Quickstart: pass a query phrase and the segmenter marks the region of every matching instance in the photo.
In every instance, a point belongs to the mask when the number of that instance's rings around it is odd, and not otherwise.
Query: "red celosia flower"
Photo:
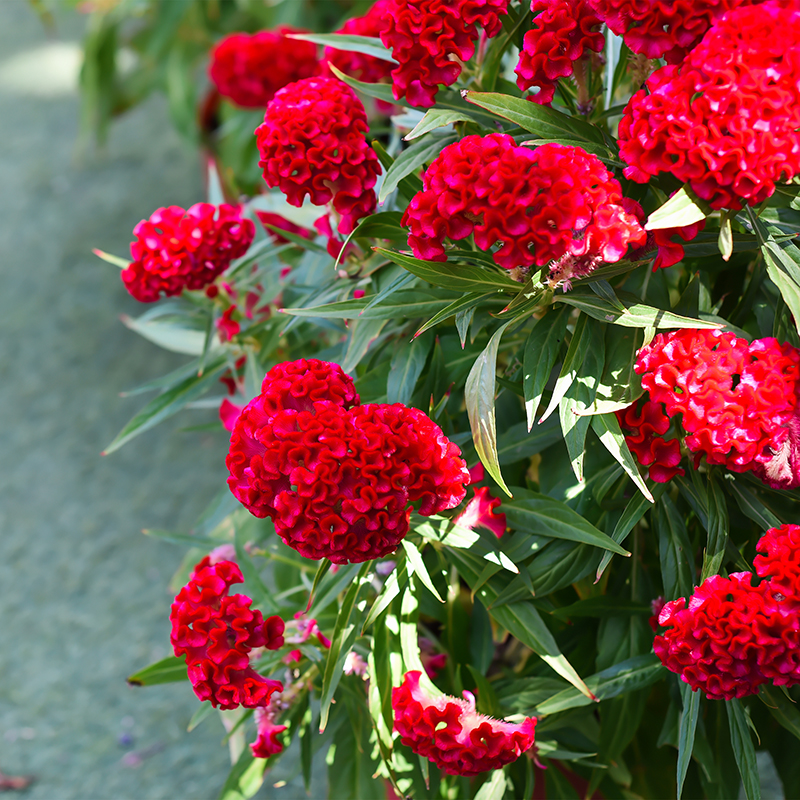
[[[660,596],[651,601],[651,607],[652,615],[648,621],[651,628],[656,633],[658,629],[658,618],[666,602],[663,596]]]
[[[598,15],[614,33],[621,36],[632,51],[652,59],[664,57],[668,64],[678,64],[694,46],[698,44],[709,27],[726,12],[741,5],[749,4],[749,0],[588,0]]]
[[[398,100],[405,97],[411,105],[427,108],[433,106],[439,85],[450,86],[456,81],[462,70],[462,64],[472,57],[479,34],[476,25],[481,25],[487,37],[494,37],[502,28],[501,16],[507,14],[508,0],[389,0],[386,9],[386,27],[381,30],[380,37],[386,47],[391,49],[398,65],[392,72],[394,98]]]
[[[391,62],[365,54],[340,50],[326,46],[324,53],[324,59],[345,74],[363,82],[372,83],[388,82],[393,66]],[[378,37],[383,29],[389,24],[390,14],[389,6],[392,0],[377,0],[365,15],[348,20],[337,33],[370,37]],[[384,113],[390,113],[393,105],[379,100],[376,105],[377,109]]]
[[[220,341],[224,343],[229,341],[240,332],[241,327],[238,321],[231,318],[238,307],[234,304],[229,306],[220,318],[214,321],[219,335]]]
[[[798,379],[800,375],[800,351],[788,344],[781,345],[772,337],[749,342],[718,330],[680,330],[656,336],[652,343],[640,350],[635,367],[653,403],[663,403],[668,416],[682,415],[681,426],[689,434],[684,441],[692,452],[705,454],[710,464],[723,464],[735,473],[751,470],[763,481],[776,488],[791,488],[800,485],[800,421],[798,417]]]
[[[239,208],[226,204],[217,206],[206,203],[198,203],[186,210],[176,206],[157,209],[148,219],[138,222],[133,232],[136,239],[131,245],[132,262],[120,274],[130,294],[141,302],[157,301],[161,295],[172,296],[180,294],[184,289],[195,290],[204,288],[228,267],[232,260],[245,254],[254,237],[255,227],[252,221],[242,218]]]
[[[275,719],[280,711],[278,704],[274,702],[276,695],[272,699],[269,706],[256,708],[254,715],[257,728],[257,740],[249,745],[255,758],[268,758],[283,751],[283,744],[277,737],[287,729],[286,725],[275,724]]]
[[[463,700],[447,695],[433,696],[419,685],[421,671],[406,672],[402,685],[392,690],[392,704],[394,715],[394,730],[400,734],[401,742],[417,754],[426,757],[448,774],[471,776],[487,771],[497,769],[513,761],[533,746],[536,720],[528,717],[520,724],[499,721],[476,712],[474,697],[465,691]]]
[[[227,398],[224,398],[220,406],[219,412],[219,416],[225,429],[232,432],[236,422],[244,407],[230,402]]]
[[[308,558],[328,558],[335,563],[360,562],[392,553],[408,531],[411,502],[420,502],[419,513],[427,516],[458,505],[464,497],[468,474],[459,450],[423,412],[399,404],[361,406],[351,379],[337,365],[311,359],[279,364],[266,374],[260,395],[250,402],[236,422],[226,463],[232,476],[227,480],[233,493],[255,516],[273,518],[277,534],[289,545]]]
[[[485,486],[473,489],[473,496],[465,508],[453,521],[457,525],[473,530],[480,526],[494,533],[497,538],[503,537],[506,527],[506,515],[502,513],[496,513],[495,509],[501,504],[501,500],[490,493],[489,488]]]
[[[261,159],[259,163],[268,186],[280,188],[291,205],[301,206],[307,194],[314,205],[322,205],[332,201],[333,207],[341,217],[338,227],[339,232],[347,236],[360,218],[374,212],[376,201],[373,187],[380,172],[377,156],[366,142],[367,121],[363,105],[347,85],[333,78],[319,77],[302,80],[281,89],[267,108],[264,121],[255,131]]]
[[[242,107],[251,108],[266,107],[279,89],[295,81],[315,75],[318,71],[317,48],[313,43],[286,38],[286,33],[301,32],[282,25],[274,31],[263,31],[252,35],[237,33],[224,38],[212,49],[209,74],[220,93]]]
[[[683,245],[675,240],[677,236],[685,243],[691,241],[705,228],[706,219],[686,226],[674,228],[658,229],[652,231],[654,245],[659,249],[653,263],[653,270],[670,267],[683,259],[685,251]]]
[[[535,148],[517,146],[510,135],[492,134],[485,137],[470,135],[444,148],[423,175],[423,190],[413,198],[401,222],[410,228],[409,243],[417,258],[445,261],[444,239],[459,240],[474,234],[476,246],[488,251],[498,242],[503,246],[492,255],[497,263],[507,269],[559,260],[551,267],[551,278],[562,282],[590,273],[600,261],[613,263],[624,257],[629,245],[645,241],[646,234],[622,197],[620,184],[596,157],[576,147],[548,144]]]
[[[250,667],[249,654],[253,648],[262,647],[277,649],[283,645],[284,620],[276,616],[264,620],[260,611],[250,609],[251,599],[241,594],[228,595],[230,585],[244,581],[240,568],[232,561],[223,561],[213,564],[207,556],[195,568],[187,585],[182,588],[172,605],[170,618],[172,623],[171,641],[176,656],[185,656],[190,680],[199,700],[209,700],[214,707],[232,709],[242,705],[249,708],[267,705],[273,692],[282,690],[281,682],[265,678]]]
[[[781,600],[785,600],[789,608],[796,610],[800,604],[800,526],[788,524],[768,530],[757,544],[757,550],[767,555],[757,555],[753,561],[757,574],[762,578],[769,578],[771,590],[782,595]]]
[[[534,13],[541,12],[535,17],[532,28],[525,35],[519,61],[515,69],[518,87],[523,90],[539,86],[538,94],[529,96],[528,99],[541,104],[550,104],[555,94],[556,80],[573,74],[573,64],[590,51],[602,52],[605,42],[604,36],[599,30],[603,22],[595,13],[588,0],[532,0],[531,9]]]
[[[800,85],[796,79],[800,68],[800,8],[797,3],[767,2],[756,6],[740,7],[720,18],[680,66],[667,66],[654,73],[647,81],[647,87],[633,96],[619,125],[620,156],[628,165],[623,174],[636,182],[647,182],[651,177],[666,171],[688,185],[714,208],[740,209],[743,203],[757,205],[774,193],[775,183],[787,180],[800,172]]]
[[[281,215],[275,213],[263,211],[256,211],[255,214],[264,227],[267,233],[276,244],[286,244],[291,241],[279,233],[265,226],[271,225],[282,230],[310,240],[315,238],[314,232],[295,224]]]
[[[669,428],[670,420],[666,415],[661,404],[646,400],[637,411],[637,403],[616,412],[617,417],[624,434],[626,443],[641,465],[648,467],[649,477],[656,482],[665,483],[677,475],[684,475],[684,470],[678,466],[681,459],[680,445],[677,439],[665,440],[663,436]]]

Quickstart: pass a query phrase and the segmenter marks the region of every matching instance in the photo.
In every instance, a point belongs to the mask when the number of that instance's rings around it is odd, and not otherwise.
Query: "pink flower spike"
[[[254,715],[258,733],[257,740],[250,745],[253,755],[257,758],[268,758],[283,751],[283,744],[278,738],[282,732],[287,729],[287,725],[276,725],[274,721],[278,710],[272,702],[268,708],[256,708]]]
[[[501,505],[501,500],[492,496],[487,486],[473,489],[474,495],[465,508],[453,521],[456,525],[473,530],[477,527],[482,527],[494,533],[497,538],[501,538],[506,529],[506,514],[496,514],[494,509]]]
[[[399,733],[403,744],[411,748],[416,754],[426,757],[448,774],[473,776],[486,771],[498,769],[513,761],[533,746],[536,720],[528,717],[520,724],[496,720],[475,711],[474,699],[467,691],[463,700],[447,695],[433,696],[419,685],[422,672],[410,671],[405,674],[402,684],[392,690],[392,704],[394,715],[394,730]]]

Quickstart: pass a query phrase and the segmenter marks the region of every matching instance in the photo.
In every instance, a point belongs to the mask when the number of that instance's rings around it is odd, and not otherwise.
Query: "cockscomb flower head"
[[[290,204],[300,207],[307,195],[313,204],[322,205],[331,202],[340,219],[337,230],[344,235],[351,233],[358,220],[374,211],[376,203],[373,187],[380,172],[377,156],[366,142],[367,120],[363,105],[350,88],[339,80],[328,77],[314,77],[293,83],[278,91],[266,111],[264,121],[255,131],[261,159],[259,163],[267,185],[282,190]]]
[[[200,701],[209,700],[214,707],[232,709],[241,706],[252,708],[268,705],[271,694],[282,689],[281,682],[262,677],[250,665],[249,653],[254,648],[277,649],[283,645],[284,622],[280,617],[274,616],[264,620],[260,611],[251,609],[251,598],[241,594],[229,595],[230,586],[244,581],[240,568],[232,561],[219,561],[215,563],[208,556],[196,565],[188,583],[181,590],[172,604],[170,618],[172,625],[171,642],[176,656],[185,656],[189,678]]]
[[[394,730],[400,734],[401,742],[417,754],[427,758],[448,774],[470,776],[497,769],[513,761],[533,746],[536,720],[528,717],[520,724],[496,720],[475,711],[475,698],[465,690],[463,700],[445,694],[433,695],[420,686],[421,671],[410,671],[405,674],[402,684],[392,690],[392,706],[394,714]]]
[[[255,236],[255,226],[251,220],[243,218],[238,207],[226,204],[217,206],[207,203],[198,203],[186,210],[177,206],[159,208],[146,220],[140,221],[133,230],[135,238],[130,247],[133,261],[121,272],[121,277],[129,293],[140,302],[154,302],[162,296],[176,296],[185,289],[196,290],[204,288],[229,267],[232,260],[245,254]]]
[[[640,90],[630,100],[619,126],[620,156],[629,165],[623,172],[629,179],[642,183],[661,173],[670,173],[715,208],[741,209],[743,204],[756,205],[772,195],[778,182],[787,181],[800,172],[800,89],[797,77],[800,70],[800,3],[774,1],[738,8],[721,17],[681,65],[660,68],[647,80],[647,89]]]
[[[648,468],[649,477],[656,482],[665,483],[677,475],[684,475],[684,470],[678,466],[681,459],[680,443],[676,438],[668,440],[663,437],[670,427],[670,422],[661,404],[647,400],[642,403],[634,403],[627,408],[617,411],[616,415],[628,446],[640,464]]]
[[[521,266],[543,265],[556,258],[550,274],[565,282],[589,273],[599,262],[616,262],[625,255],[628,245],[646,241],[646,234],[622,197],[620,184],[596,157],[577,147],[549,144],[534,148],[516,145],[511,135],[491,134],[485,137],[470,135],[446,147],[423,174],[423,190],[414,196],[401,222],[410,229],[409,244],[417,258],[446,261],[444,240],[461,240],[473,234],[478,247],[488,251],[497,243],[503,245],[492,255],[497,263],[508,270]]]
[[[698,44],[705,33],[718,18],[728,11],[739,6],[749,4],[749,0],[640,0],[587,0],[597,14],[615,34],[622,36],[625,42],[634,53],[645,55],[649,59],[664,58],[668,64],[678,64],[694,46]]]
[[[360,562],[385,556],[395,550],[408,531],[411,503],[419,503],[418,512],[427,516],[455,506],[462,501],[469,476],[458,449],[422,411],[401,404],[361,406],[351,379],[337,365],[312,359],[279,364],[267,373],[259,395],[246,406],[235,425],[226,462],[231,475],[227,482],[237,499],[257,517],[271,517],[282,540],[308,558],[328,558],[335,563]]]
[[[257,740],[249,745],[255,758],[268,758],[283,751],[283,744],[279,737],[288,727],[284,725],[276,724],[275,720],[281,710],[275,699],[280,696],[276,693],[271,700],[269,706],[256,708],[254,717],[257,728]]]
[[[368,83],[381,83],[389,81],[393,66],[391,62],[366,54],[326,47],[324,53],[324,59],[345,74],[358,80]],[[393,0],[377,0],[364,15],[348,20],[337,33],[369,37],[378,37],[383,29],[389,24],[390,16],[389,6]],[[394,105],[378,100],[376,106],[382,113],[390,113]]]
[[[439,85],[450,86],[457,80],[462,70],[462,64],[472,59],[479,34],[477,26],[481,26],[487,37],[494,37],[502,28],[501,16],[507,14],[508,0],[389,0],[386,9],[386,26],[380,31],[380,38],[398,63],[392,74],[394,98],[399,100],[405,96],[411,105],[426,108],[433,106]]]
[[[800,485],[800,423],[798,419],[798,379],[800,375],[800,351],[788,344],[781,344],[771,338],[748,341],[718,330],[695,330],[687,329],[657,335],[653,342],[639,351],[635,367],[652,402],[663,403],[669,418],[681,414],[680,425],[687,434],[684,442],[692,452],[705,455],[709,464],[720,464],[735,472],[753,471],[762,481],[775,488],[791,488]]]
[[[557,79],[573,74],[573,64],[590,52],[601,52],[605,44],[604,36],[600,31],[602,22],[587,0],[532,0],[531,9],[534,13],[540,12],[533,22],[533,26],[525,35],[519,61],[515,69],[518,87],[523,90],[538,87],[540,92],[527,98],[539,104],[550,104],[554,97]]]
[[[319,69],[316,44],[309,42],[287,38],[285,34],[299,32],[285,25],[274,30],[264,31],[255,34],[235,33],[220,40],[211,52],[209,75],[221,95],[246,108],[266,107],[279,89],[295,81],[315,75]]]
[[[688,599],[681,598],[665,604],[659,616],[659,624],[668,629],[654,640],[654,650],[666,667],[677,674],[695,690],[702,690],[712,699],[740,698],[757,692],[760,685],[766,683],[782,686],[800,684],[800,594],[800,526],[785,525],[769,530],[757,545],[766,555],[758,555],[754,561],[757,574],[764,579],[757,587],[751,584],[752,574],[747,572],[735,573],[727,578],[717,575],[706,580]]]

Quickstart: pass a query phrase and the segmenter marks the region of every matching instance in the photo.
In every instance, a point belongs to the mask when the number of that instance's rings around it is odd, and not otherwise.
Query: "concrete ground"
[[[0,445],[0,770],[8,774],[32,774],[37,779],[24,796],[33,800],[155,800],[159,798],[216,798],[229,765],[221,724],[215,715],[190,734],[185,729],[198,704],[187,682],[136,690],[125,685],[126,675],[169,653],[169,580],[184,550],[144,537],[141,528],[187,529],[225,477],[222,439],[176,431],[197,420],[186,416],[149,432],[106,459],[99,454],[144,401],[142,397],[122,399],[117,394],[177,367],[186,357],[168,354],[124,328],[117,316],[143,310],[124,290],[115,268],[93,257],[92,246],[125,256],[134,224],[162,204],[188,205],[203,199],[198,157],[174,135],[161,98],[155,98],[114,124],[106,150],[77,153],[78,107],[75,77],[83,20],[77,13],[59,22],[57,36],[46,32],[25,0],[1,0],[0,19]],[[267,793],[280,797],[296,796],[293,788],[271,789]]]

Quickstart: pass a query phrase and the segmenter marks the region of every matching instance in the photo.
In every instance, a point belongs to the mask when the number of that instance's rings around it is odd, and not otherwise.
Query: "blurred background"
[[[164,98],[156,94],[110,126],[105,146],[97,147],[89,136],[79,143],[80,105],[77,86],[83,36],[90,18],[75,11],[60,10],[47,28],[25,0],[3,0],[0,5],[0,264],[0,405],[2,409],[0,493],[0,770],[7,775],[36,777],[23,796],[32,800],[217,798],[229,766],[225,732],[215,714],[190,734],[186,727],[198,704],[188,682],[138,689],[127,687],[126,676],[169,653],[169,581],[185,550],[141,535],[142,528],[187,529],[226,476],[218,437],[177,431],[194,420],[186,415],[155,428],[106,459],[99,454],[142,404],[142,397],[120,398],[119,393],[169,371],[185,361],[143,340],[120,323],[118,315],[142,310],[123,288],[116,268],[92,256],[91,247],[126,256],[133,226],[160,205],[188,205],[204,199],[199,155],[175,133]],[[273,784],[289,777],[274,770],[259,796],[296,797],[296,784],[274,791]]]

